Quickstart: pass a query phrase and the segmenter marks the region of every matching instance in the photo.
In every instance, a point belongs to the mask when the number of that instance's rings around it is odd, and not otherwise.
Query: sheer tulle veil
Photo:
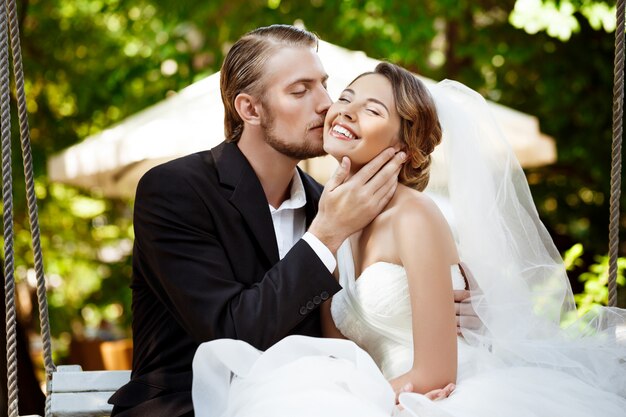
[[[573,321],[576,311],[573,295],[562,259],[546,229],[540,220],[524,173],[512,150],[482,96],[460,83],[445,80],[429,88],[435,101],[444,136],[434,153],[431,180],[426,192],[445,202],[441,207],[450,223],[457,241],[460,257],[470,267],[476,281],[473,288],[472,305],[485,327],[480,330],[463,330],[468,344],[485,347],[508,364],[539,366],[559,369],[612,392],[626,396],[626,309],[601,308]]]

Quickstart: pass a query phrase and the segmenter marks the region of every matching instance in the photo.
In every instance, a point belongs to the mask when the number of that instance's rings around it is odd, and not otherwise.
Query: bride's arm
[[[457,367],[457,347],[455,313],[451,280],[451,265],[458,262],[456,247],[448,226],[441,213],[430,200],[410,199],[397,207],[398,211],[393,220],[393,232],[400,260],[406,269],[411,303],[414,352],[414,361],[412,369],[406,374],[392,381],[395,390],[411,383],[414,392],[424,393],[444,387],[456,381]]]

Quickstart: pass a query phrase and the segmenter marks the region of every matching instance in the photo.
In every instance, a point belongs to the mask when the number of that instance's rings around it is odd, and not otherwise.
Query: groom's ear
[[[255,125],[261,125],[261,118],[259,106],[260,106],[259,102],[252,96],[248,94],[244,93],[239,93],[236,97],[234,101],[235,108],[243,122],[248,124]]]

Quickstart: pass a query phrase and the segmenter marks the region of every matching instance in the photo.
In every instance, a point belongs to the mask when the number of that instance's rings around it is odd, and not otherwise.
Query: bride
[[[524,174],[480,95],[457,82],[444,81],[429,89],[408,72],[392,64],[382,63],[371,73],[362,74],[350,84],[327,112],[324,139],[325,150],[339,160],[348,155],[354,172],[388,146],[407,152],[408,159],[400,174],[400,186],[384,211],[357,235],[344,242],[338,252],[338,279],[343,289],[321,308],[326,339],[290,336],[262,353],[242,341],[223,339],[201,344],[194,358],[192,394],[196,416],[323,416],[327,417],[408,415],[413,416],[495,417],[500,416],[622,416],[626,407],[626,344],[619,340],[626,318],[624,310],[604,308],[578,319],[563,262],[537,215]],[[463,329],[463,337],[457,337],[452,290],[466,287],[466,282],[472,285],[471,305],[483,324],[480,330]],[[440,389],[457,384],[449,398]],[[408,383],[414,391],[395,394]],[[434,177],[429,181],[431,158]]]

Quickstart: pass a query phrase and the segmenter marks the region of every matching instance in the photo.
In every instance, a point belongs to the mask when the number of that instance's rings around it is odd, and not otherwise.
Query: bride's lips
[[[339,123],[333,123],[330,127],[329,134],[335,138],[345,141],[350,141],[359,139],[358,135],[348,126],[344,124],[337,122]],[[346,135],[335,130],[336,126],[337,127],[348,132],[348,134],[352,135],[353,137],[346,136]]]

